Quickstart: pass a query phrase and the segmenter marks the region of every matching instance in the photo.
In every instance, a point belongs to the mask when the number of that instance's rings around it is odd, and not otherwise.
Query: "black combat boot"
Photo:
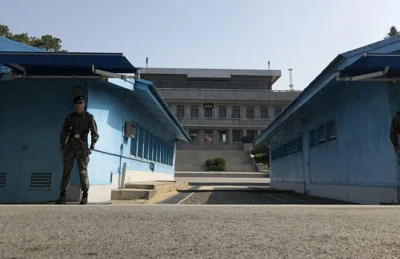
[[[87,192],[83,192],[81,202],[80,200],[80,204],[87,204],[88,194]]]
[[[60,193],[60,197],[59,198],[56,202],[56,204],[66,204],[66,192],[64,191]]]

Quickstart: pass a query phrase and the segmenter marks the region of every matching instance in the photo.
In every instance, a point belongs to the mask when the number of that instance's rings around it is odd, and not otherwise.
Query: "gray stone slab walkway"
[[[378,206],[253,206],[205,205],[201,206],[183,205],[152,205],[62,206],[37,205],[35,206],[0,206],[0,258],[136,258],[167,258],[171,259],[234,258],[314,258],[397,258],[400,254],[400,207]]]

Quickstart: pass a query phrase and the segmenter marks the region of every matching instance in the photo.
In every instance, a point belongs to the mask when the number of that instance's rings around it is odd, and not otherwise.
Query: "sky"
[[[274,84],[273,89],[282,90],[289,90],[289,74],[288,69],[292,67],[294,89],[302,90],[339,54],[383,39],[391,26],[397,26],[400,30],[400,0],[245,0],[83,0],[56,1],[52,0],[0,0],[0,24],[7,25],[12,33],[21,33],[26,32],[31,36],[50,34],[61,39],[63,48],[69,51],[96,52],[122,52],[136,67],[144,67],[147,56],[149,60],[148,67],[203,68],[245,69],[268,69],[268,60],[272,69],[282,70],[282,77]]]

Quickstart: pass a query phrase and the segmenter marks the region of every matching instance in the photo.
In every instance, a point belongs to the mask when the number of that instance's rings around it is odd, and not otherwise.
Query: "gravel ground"
[[[189,205],[167,205],[95,206],[64,206],[44,205],[42,206],[0,206],[0,258],[130,258],[183,258],[187,259],[216,258],[331,258],[398,258],[400,254],[400,210],[396,207],[383,206],[377,207],[332,205],[328,206],[257,206],[203,205],[199,206]]]
[[[256,192],[234,191],[214,191],[212,192],[197,192],[192,195],[187,199],[182,202],[182,204],[251,204],[350,204],[345,202],[335,200],[316,197],[314,196],[304,195],[293,193],[284,193]]]

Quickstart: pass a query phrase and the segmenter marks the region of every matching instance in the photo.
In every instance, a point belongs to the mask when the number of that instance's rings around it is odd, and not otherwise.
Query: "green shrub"
[[[212,165],[216,165],[216,163],[215,159],[207,159],[205,162],[205,164],[209,166]]]
[[[209,165],[208,168],[209,171],[217,171],[218,169],[219,168],[215,165]]]
[[[218,171],[225,171],[226,169],[225,170],[225,165],[223,164],[218,164],[217,167]]]
[[[215,158],[215,161],[216,165],[226,165],[226,161],[224,159],[220,158]]]
[[[251,137],[247,136],[243,136],[241,140],[243,144],[244,143],[252,143],[253,142]]]

